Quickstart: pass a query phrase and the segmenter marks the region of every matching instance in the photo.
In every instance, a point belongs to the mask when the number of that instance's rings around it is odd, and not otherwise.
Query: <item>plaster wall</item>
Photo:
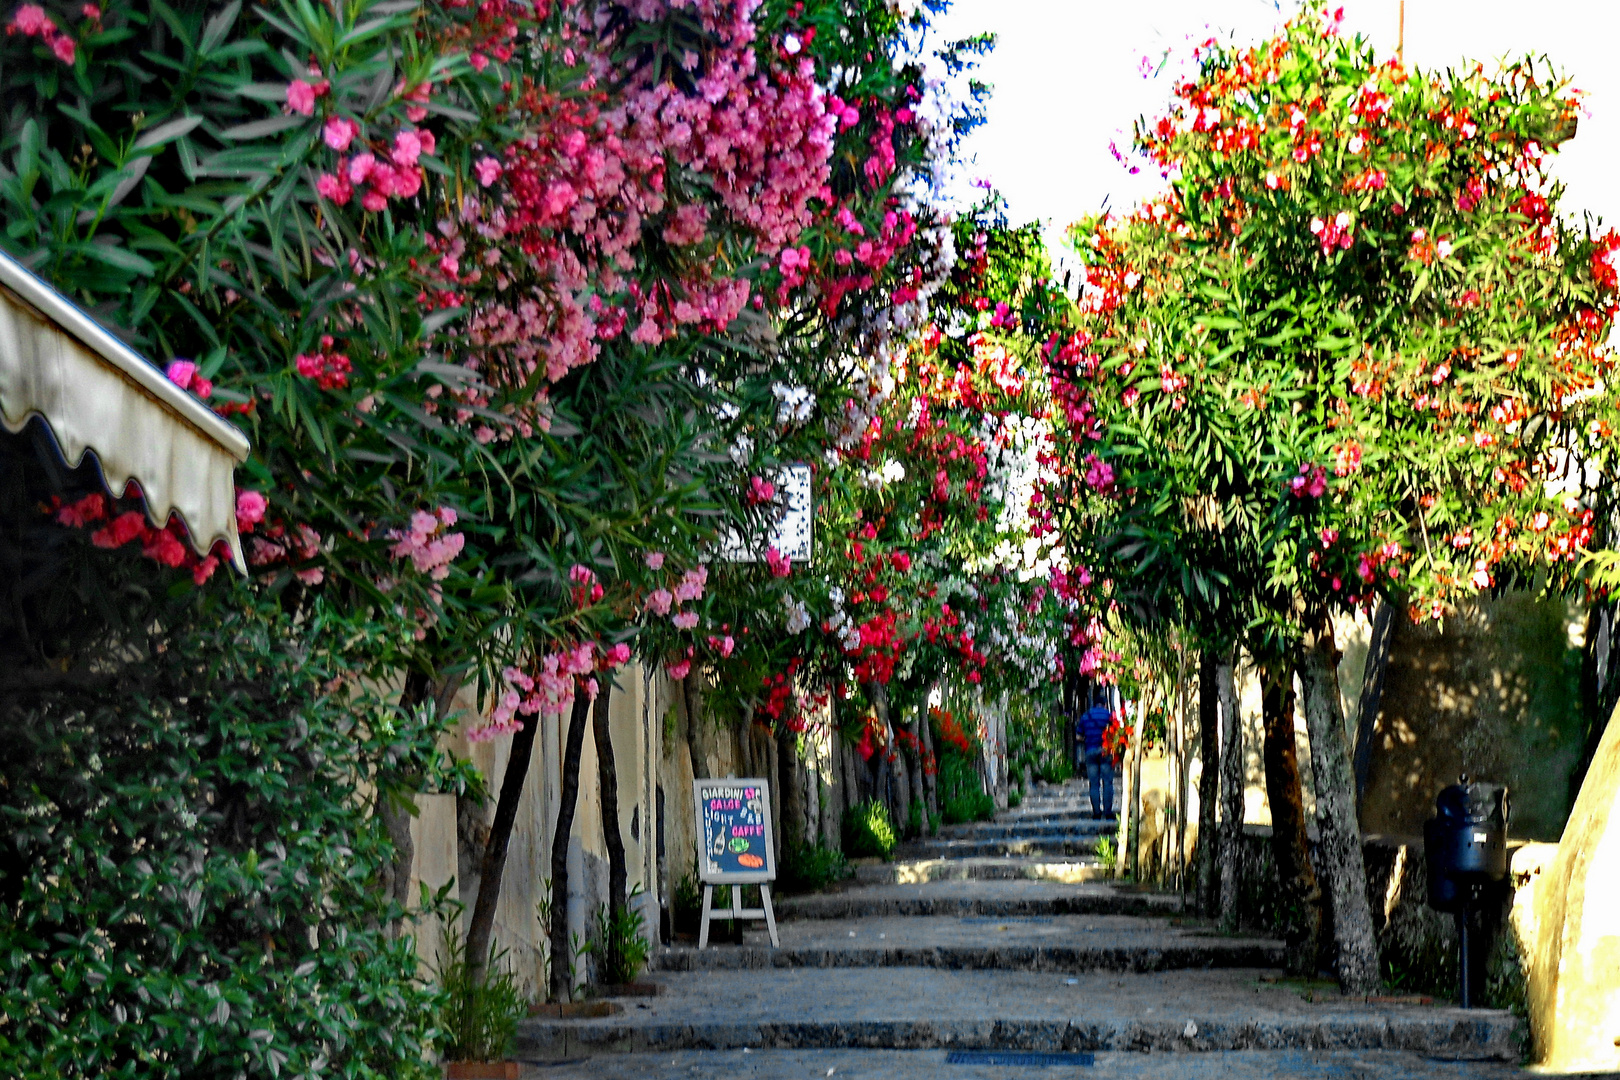
[[[507,855],[493,933],[497,948],[507,950],[506,964],[537,994],[544,991],[548,943],[537,915],[537,904],[549,896],[551,842],[560,805],[561,771],[568,715],[543,717],[535,742]],[[661,718],[669,700],[668,680],[660,673],[650,678],[638,663],[620,669],[608,712],[618,780],[620,834],[624,844],[629,888],[636,889],[649,935],[657,934],[660,887],[656,866],[658,762],[663,754]],[[477,898],[481,837],[493,815],[511,751],[512,735],[472,744],[462,733],[479,710],[474,692],[464,688],[452,705],[467,719],[447,739],[449,749],[472,762],[484,776],[491,796],[484,806],[450,796],[421,796],[432,801],[432,821],[413,821],[413,840],[420,828],[432,844],[418,848],[412,875],[442,884],[452,867],[460,871],[457,883],[464,925]],[[570,890],[566,914],[571,939],[582,945],[595,937],[595,914],[607,899],[608,856],[602,825],[598,762],[593,735],[587,728],[581,754],[578,797],[568,851]],[[417,933],[419,955],[432,955],[438,930],[422,926]],[[572,958],[578,983],[591,976],[588,956]],[[446,853],[445,834],[455,837],[455,856]]]
[[[1396,624],[1361,818],[1365,832],[1421,835],[1424,820],[1432,816],[1435,794],[1462,774],[1508,784],[1512,798],[1512,835],[1542,841],[1557,841],[1571,806],[1570,777],[1580,752],[1581,729],[1578,678],[1585,614],[1575,602],[1518,591],[1467,605],[1441,624]]]

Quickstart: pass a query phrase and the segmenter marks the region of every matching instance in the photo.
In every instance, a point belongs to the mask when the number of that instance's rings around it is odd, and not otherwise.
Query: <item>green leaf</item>
[[[64,246],[64,250],[76,253],[100,262],[108,266],[146,276],[150,276],[156,274],[156,267],[148,260],[128,249],[107,244],[81,243]]]

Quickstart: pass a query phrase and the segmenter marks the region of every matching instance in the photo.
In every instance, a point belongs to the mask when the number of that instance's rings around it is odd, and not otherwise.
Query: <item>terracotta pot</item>
[[[516,1061],[486,1062],[458,1061],[444,1064],[446,1080],[519,1080],[521,1069],[520,1063]]]

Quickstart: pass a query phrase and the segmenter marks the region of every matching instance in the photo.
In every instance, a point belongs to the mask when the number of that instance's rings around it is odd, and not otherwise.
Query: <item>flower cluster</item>
[[[392,530],[388,536],[396,541],[389,550],[394,559],[410,559],[417,572],[426,574],[434,581],[442,581],[449,576],[450,564],[463,550],[465,534],[448,530],[457,523],[458,515],[453,508],[444,506],[433,512],[418,511],[412,515],[409,530]]]
[[[23,3],[17,10],[5,30],[8,35],[20,34],[30,37],[38,37],[47,45],[57,60],[66,65],[73,65],[76,57],[77,45],[75,40],[60,29],[40,5]],[[99,6],[92,3],[85,3],[80,11],[85,19],[92,24],[100,24],[101,12]]]

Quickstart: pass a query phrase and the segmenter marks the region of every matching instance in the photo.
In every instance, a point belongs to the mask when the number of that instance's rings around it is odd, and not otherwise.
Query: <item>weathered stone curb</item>
[[[634,1023],[616,1020],[574,1022],[526,1021],[518,1027],[517,1053],[528,1058],[559,1059],[583,1054],[738,1048],[807,1049],[860,1048],[893,1049],[1000,1049],[1055,1052],[1091,1051],[1392,1050],[1508,1061],[1518,1058],[1518,1019],[1503,1010],[1414,1009],[1393,1016],[1344,1015],[1229,1022],[1194,1017],[1154,1022],[1100,1023],[1083,1020],[897,1020],[707,1023]],[[1197,1032],[1188,1037],[1189,1020]]]
[[[1059,945],[812,947],[775,949],[763,946],[658,949],[650,959],[649,968],[661,971],[736,970],[782,968],[834,968],[915,967],[954,970],[994,970],[1073,973],[1100,971],[1142,973],[1200,968],[1267,968],[1281,966],[1285,960],[1285,948],[1279,941],[1210,939],[1158,946],[1067,946]]]
[[[1036,860],[1014,857],[984,857],[948,859],[917,859],[874,866],[856,867],[856,880],[862,884],[913,884],[949,880],[1005,880],[1020,879],[1043,880],[1065,883],[1078,883],[1107,880],[1111,875],[1096,861],[1062,860]]]
[[[1093,893],[1054,897],[1018,898],[937,897],[875,897],[854,893],[805,896],[778,901],[775,910],[780,919],[831,919],[892,917],[896,916],[1015,917],[1077,915],[1118,915],[1145,916],[1178,914],[1183,910],[1179,896],[1164,894]]]

